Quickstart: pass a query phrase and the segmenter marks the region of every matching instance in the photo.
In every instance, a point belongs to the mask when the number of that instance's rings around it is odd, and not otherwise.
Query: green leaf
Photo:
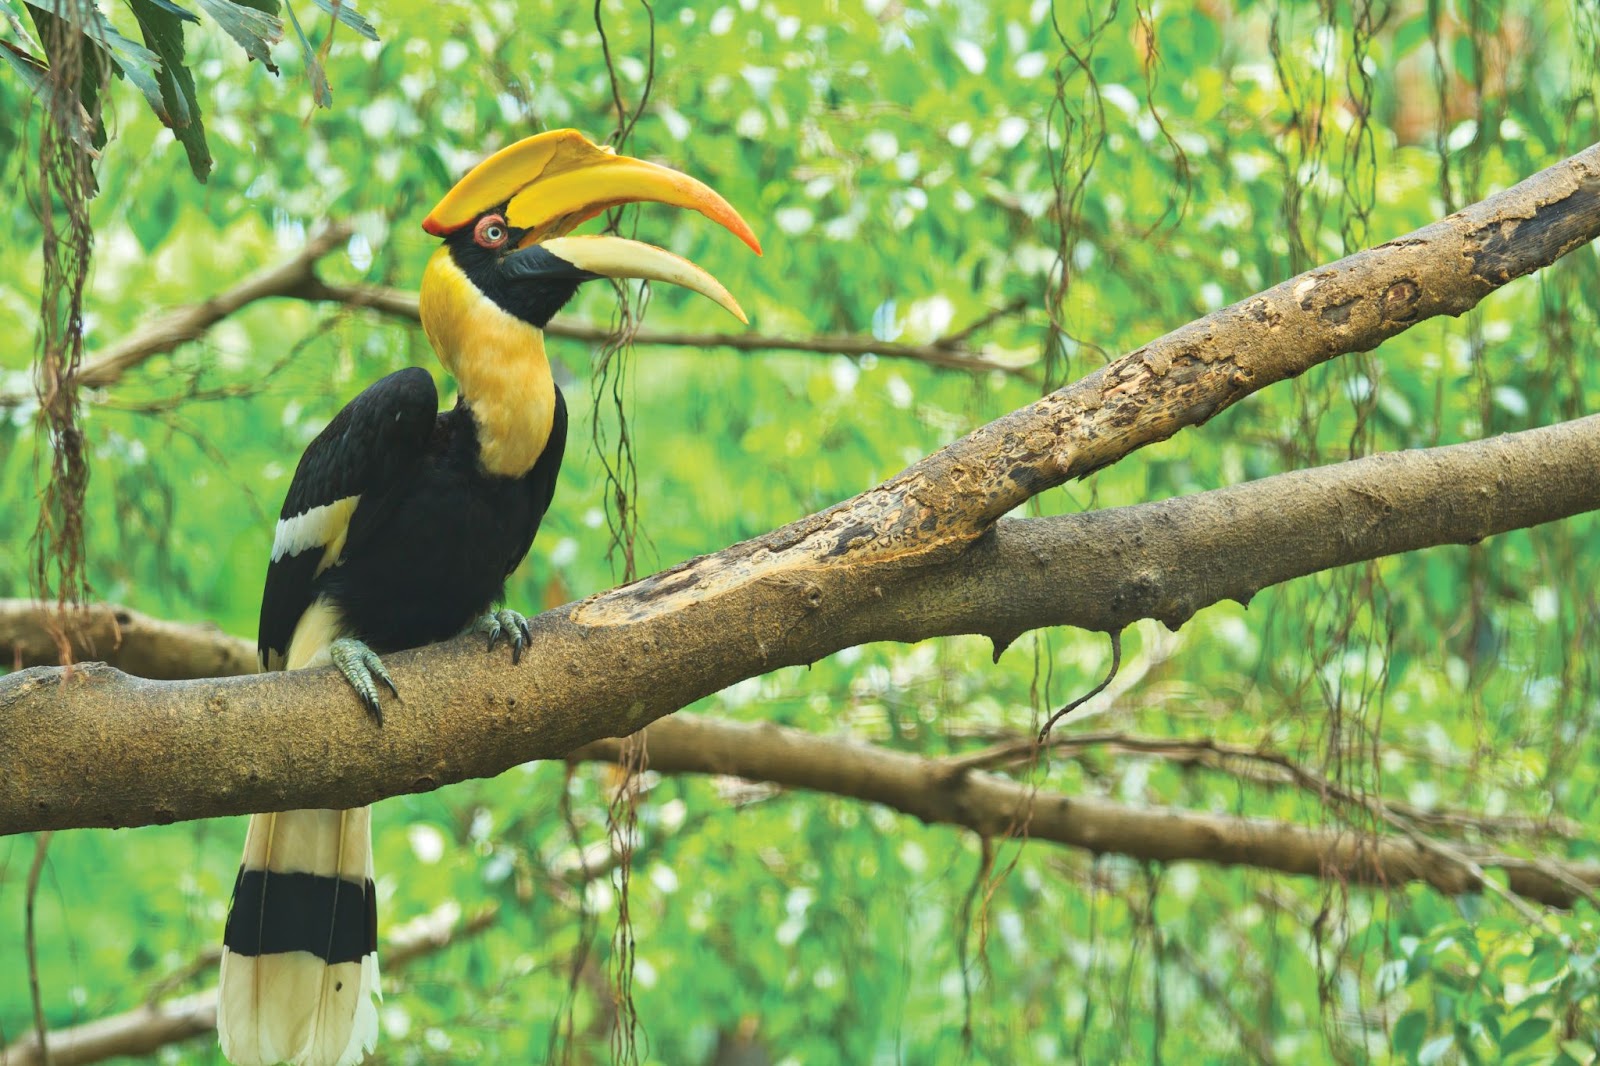
[[[140,210],[128,212],[128,224],[143,250],[149,254],[154,254],[171,232],[179,214],[180,201],[173,190],[173,184],[168,182],[158,194],[141,202]]]
[[[83,68],[79,86],[79,103],[84,116],[84,126],[91,151],[105,146],[107,136],[104,125],[100,118],[99,89],[105,78],[104,63],[108,61],[100,50],[83,50],[81,54]],[[39,39],[51,64],[58,58],[51,53],[56,43],[65,40],[64,34],[70,31],[70,24],[42,6],[29,4],[27,10],[39,32]],[[45,84],[48,93],[48,80]]]
[[[1499,1046],[1502,1054],[1508,1056],[1531,1046],[1544,1037],[1551,1027],[1551,1022],[1548,1018],[1528,1018],[1515,1027],[1500,1040]]]
[[[179,14],[174,5],[158,0],[129,0],[130,6],[140,26],[146,43],[162,57],[162,67],[157,79],[163,97],[174,119],[169,125],[178,141],[185,149],[192,172],[199,181],[205,182],[212,166],[192,73],[186,65],[182,24],[185,14]]]
[[[250,58],[258,60],[273,74],[279,70],[271,60],[270,47],[283,39],[283,26],[281,20],[255,6],[230,0],[197,0],[200,5],[246,53]]]
[[[0,62],[12,69],[31,93],[43,101],[49,94],[48,67],[43,61],[8,41],[0,41]],[[92,153],[96,149],[88,113],[79,105],[77,114],[67,124],[67,134],[79,147]]]
[[[154,111],[164,124],[171,126],[174,120],[158,84],[157,75],[161,67],[161,59],[157,53],[124,36],[115,30],[95,5],[73,5],[62,0],[29,0],[30,5],[66,21],[111,57],[115,71],[139,88]]]
[[[196,15],[170,0],[147,0],[147,2],[180,19],[188,22],[198,24],[200,20]]]
[[[1416,1055],[1428,1030],[1428,1014],[1424,1011],[1414,1010],[1401,1017],[1394,1026],[1391,1035],[1392,1045],[1395,1051],[1404,1053],[1407,1057]]]
[[[376,41],[380,38],[374,27],[365,18],[355,11],[352,5],[341,0],[313,0],[317,7],[330,14],[366,39]]]
[[[1594,1062],[1596,1055],[1594,1047],[1578,1040],[1564,1040],[1560,1045],[1563,1053],[1574,1061],[1585,1066]]]
[[[316,105],[325,108],[331,108],[331,92],[324,68],[309,40],[305,34],[291,6],[285,5],[285,9],[302,47],[303,55],[312,87],[313,99]]]
[[[76,5],[63,0],[28,0],[29,6],[65,20],[85,35],[101,49],[111,52],[121,65],[152,74],[161,62],[157,54],[119,33],[94,5]]]

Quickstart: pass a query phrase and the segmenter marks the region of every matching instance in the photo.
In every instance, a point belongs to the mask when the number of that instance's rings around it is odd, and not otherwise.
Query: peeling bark
[[[985,633],[1000,642],[1025,629],[1062,624],[1113,630],[1143,616],[1179,622],[1219,598],[1246,600],[1264,585],[1397,551],[1456,543],[1600,508],[1600,416],[1465,445],[1372,457],[1178,499],[1079,515],[999,522],[969,545],[900,555],[877,552],[875,540],[830,558],[838,537],[811,535],[810,521],[539,616],[520,667],[471,638],[387,657],[403,697],[377,728],[335,670],[178,682],[140,680],[103,666],[81,666],[65,682],[59,669],[34,668],[0,680],[0,833],[82,826],[122,826],[311,806],[339,808],[498,772],[531,759],[558,757],[599,738],[626,734],[736,681],[872,640],[915,640],[956,633]]]
[[[1268,583],[1393,551],[1464,541],[1596,508],[1594,419],[1469,445],[1386,457],[1292,475],[1183,500],[1062,519],[998,523],[1003,515],[1042,490],[1085,475],[1213,415],[1252,392],[1341,354],[1370,349],[1421,320],[1466,311],[1501,283],[1538,269],[1600,233],[1600,144],[1501,193],[1400,239],[1309,272],[1174,331],[1072,384],[977,430],[862,495],[761,537],[540,616],[520,669],[464,640],[389,657],[404,697],[379,730],[333,670],[203,681],[136,680],[108,667],[28,671],[0,680],[0,833],[90,825],[119,826],[310,806],[349,807],[557,756],[605,736],[622,736],[733,682],[872,640],[914,640],[951,633],[987,633],[999,647],[1030,627],[1069,624],[1111,630],[1143,616],[1178,624],[1219,597],[1245,600]],[[1250,532],[1227,524],[1247,500],[1259,502]],[[1215,507],[1215,523],[1186,520]]]

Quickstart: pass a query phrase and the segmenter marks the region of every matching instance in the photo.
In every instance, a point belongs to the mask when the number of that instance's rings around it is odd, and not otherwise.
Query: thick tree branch
[[[257,671],[255,647],[212,626],[174,623],[155,619],[122,606],[101,604],[78,610],[70,609],[59,619],[72,642],[75,660],[99,659],[132,675],[154,679],[175,679],[243,675]],[[28,666],[58,663],[59,655],[45,623],[46,613],[55,607],[24,599],[0,599],[0,663]]]
[[[0,1049],[0,1066],[81,1066],[115,1057],[148,1055],[169,1044],[215,1032],[217,992],[214,986],[196,993],[147,1005],[47,1034],[49,1057],[41,1055],[38,1040],[32,1036]],[[386,941],[382,954],[384,972],[389,975],[419,958],[481,933],[495,922],[499,909],[490,906],[464,919],[452,902],[397,929]]]
[[[1167,808],[1134,808],[1104,800],[1041,792],[1003,777],[954,767],[946,762],[771,725],[745,725],[683,713],[658,721],[645,730],[650,769],[662,772],[724,774],[881,803],[926,822],[965,826],[988,836],[1020,837],[1161,862],[1188,860],[1253,867],[1298,875],[1383,885],[1423,882],[1451,896],[1478,891],[1482,883],[1466,865],[1438,862],[1433,851],[1397,837],[1314,829],[1283,822],[1213,815]],[[1539,862],[1494,853],[1467,853],[1476,868],[1503,870],[1512,893],[1554,906],[1570,907],[1581,892],[1600,888],[1600,864]],[[608,739],[577,750],[569,758],[617,761],[622,742]]]
[[[819,539],[807,532],[823,516],[538,617],[531,648],[518,668],[469,639],[388,657],[404,699],[377,728],[333,670],[203,681],[166,682],[132,679],[108,667],[80,666],[68,682],[57,669],[35,668],[0,680],[0,832],[96,825],[120,826],[305,806],[347,807],[472,777],[489,776],[531,759],[557,757],[604,736],[621,736],[736,681],[867,642],[963,633],[987,633],[1001,642],[1031,627],[1068,624],[1109,631],[1150,616],[1176,624],[1224,597],[1245,601],[1262,587],[1329,567],[1437,544],[1465,542],[1600,507],[1600,415],[1586,419],[1465,445],[1373,457],[1168,501],[1073,516],[1001,522],[966,546],[895,553],[870,525]],[[878,490],[831,514],[865,505]]]
[[[648,729],[652,770],[667,773],[717,773],[880,802],[919,816],[934,803],[952,803],[946,796],[888,800],[853,789],[854,775],[838,771],[837,766],[860,766],[863,752],[878,752],[875,748],[778,729],[778,750],[771,750],[764,739],[771,732],[682,714],[659,722]],[[1154,756],[1201,764],[1270,787],[1291,783],[1320,794],[1331,792],[1342,802],[1372,807],[1381,815],[1448,832],[1464,830],[1498,836],[1539,836],[1552,833],[1581,840],[1582,828],[1561,819],[1480,816],[1469,812],[1424,809],[1380,797],[1352,794],[1281,755],[1253,747],[1225,744],[1210,738],[1189,740],[1116,733],[1083,733],[1053,736],[1048,748],[1052,757],[1095,749]],[[211,626],[156,623],[173,642],[164,661],[172,677],[207,678],[219,660],[244,664],[239,673],[254,672],[254,647],[242,639],[226,636]],[[915,760],[929,788],[946,788],[987,767],[1033,755],[1033,739],[1017,739],[959,756]],[[551,866],[559,878],[579,869],[604,870],[616,862],[608,841],[594,845],[603,853],[580,863],[572,858]],[[615,760],[620,746],[614,741],[600,741],[567,756],[572,760]],[[1570,885],[1588,885],[1588,868],[1552,863],[1546,869],[1566,872]],[[53,646],[46,645],[42,620],[34,622],[39,663],[54,662]],[[1505,856],[1490,856],[1478,865],[1494,868],[1523,863]],[[1553,891],[1533,897],[1566,907],[1575,889],[1563,896]],[[806,758],[791,771],[786,753],[798,748]],[[1117,675],[1117,683],[1126,691],[1129,672],[1138,673],[1138,662]],[[1265,774],[1242,769],[1237,763],[1259,765],[1277,773]],[[986,832],[986,824],[957,819],[953,822]],[[1339,876],[1341,871],[1330,855],[1326,875]],[[1554,873],[1540,881],[1536,872],[1532,884],[1548,889]],[[680,731],[673,723],[684,718],[694,724]],[[1446,879],[1451,885],[1461,882],[1460,871]],[[1397,867],[1390,882],[1406,880]],[[891,760],[912,757],[883,751]],[[1136,858],[1154,858],[1137,851],[1125,851]],[[1210,856],[1198,854],[1189,857],[1205,862]],[[1304,846],[1314,848],[1322,843],[1313,839]],[[8,601],[0,601],[0,618]]]
[[[1600,144],[1497,195],[1408,236],[1308,273],[1173,332],[1077,382],[978,430],[858,497],[759,538],[541,616],[520,669],[466,641],[389,657],[405,698],[380,731],[332,670],[209,681],[139,681],[107,668],[79,668],[65,685],[59,672],[37,668],[0,680],[0,832],[92,825],[121,826],[306,806],[348,807],[560,755],[601,737],[624,735],[733,682],[869,641],[984,632],[1001,644],[1028,628],[1066,623],[1111,631],[1146,615],[1177,625],[1202,606],[1333,565],[1530,526],[1600,506],[1594,419],[1469,445],[1375,458],[1171,502],[1072,517],[995,525],[998,518],[1027,498],[1206,419],[1247,394],[1342,353],[1366,349],[1432,315],[1462,313],[1502,283],[1543,266],[1600,233]]]

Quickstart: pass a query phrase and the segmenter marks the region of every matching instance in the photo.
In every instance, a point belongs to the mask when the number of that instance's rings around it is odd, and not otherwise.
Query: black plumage
[[[505,635],[517,663],[529,630],[514,609],[493,610],[511,573],[527,553],[552,499],[566,441],[568,412],[552,376],[541,330],[583,282],[600,277],[635,277],[671,282],[703,293],[745,322],[740,306],[710,274],[662,249],[613,236],[568,236],[573,227],[608,207],[647,199],[692,208],[730,229],[759,254],[753,233],[725,200],[688,176],[605,150],[573,131],[551,131],[510,145],[476,167],[429,213],[423,228],[443,239],[422,273],[417,312],[434,353],[460,386],[457,405],[441,414],[433,377],[416,367],[389,375],[356,396],[311,443],[299,462],[277,524],[263,593],[258,649],[265,670],[337,667],[381,727],[380,682],[399,695],[379,655],[450,638],[480,619],[491,643]],[[380,995],[370,808],[306,809],[252,815],[225,934],[218,993],[218,1037],[225,1056],[237,1066],[354,1066],[377,1045]]]
[[[565,446],[568,415],[558,388],[550,437],[536,464],[521,478],[497,478],[479,469],[479,432],[470,409],[463,402],[440,414],[432,377],[421,368],[406,368],[379,380],[352,400],[311,444],[301,459],[281,513],[282,523],[356,496],[336,561],[322,558],[339,531],[325,527],[301,550],[274,559],[268,566],[257,642],[264,664],[285,656],[295,627],[308,607],[321,596],[339,611],[344,631],[380,653],[418,646],[456,636],[502,596],[506,580],[527,553],[552,498]]]

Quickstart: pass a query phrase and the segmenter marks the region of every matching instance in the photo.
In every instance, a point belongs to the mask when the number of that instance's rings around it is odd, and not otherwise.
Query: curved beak
[[[645,279],[666,282],[698,292],[714,301],[743,323],[748,324],[748,318],[732,295],[710,274],[695,264],[666,250],[638,241],[603,235],[552,238],[513,253],[506,259],[505,272],[514,277],[564,276],[570,279],[585,279],[599,277]],[[569,267],[576,270],[562,275],[562,271]]]
[[[631,157],[616,155],[610,148],[594,144],[576,130],[566,129],[537,134],[504,148],[476,166],[453,187],[426,218],[422,228],[436,236],[444,236],[474,220],[480,213],[505,204],[508,224],[529,231],[522,245],[564,235],[581,223],[616,205],[637,202],[660,202],[697,211],[730,230],[759,255],[760,245],[750,228],[728,202],[702,182],[674,170]]]
[[[562,276],[570,280],[604,277],[653,279],[683,286],[708,296],[744,323],[748,320],[736,301],[716,279],[694,264],[655,246],[614,237],[566,235],[578,225],[612,207],[632,202],[658,202],[695,210],[729,230],[760,256],[762,248],[748,225],[729,203],[704,183],[672,169],[615,153],[608,147],[594,144],[576,130],[566,129],[537,134],[502,149],[469,171],[430,212],[422,227],[435,236],[447,236],[491,210],[502,208],[509,226],[527,231],[517,251],[506,257],[506,269],[514,276],[529,280]]]

